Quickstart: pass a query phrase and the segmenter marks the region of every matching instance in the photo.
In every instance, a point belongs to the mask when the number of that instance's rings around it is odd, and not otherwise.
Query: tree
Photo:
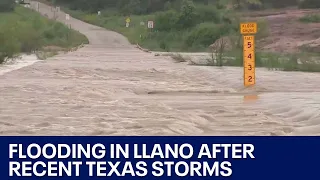
[[[236,9],[241,9],[251,6],[261,6],[262,4],[260,0],[231,0],[231,4],[232,2],[234,6]]]
[[[177,28],[177,24],[179,16],[179,15],[176,11],[172,10],[168,10],[170,11],[162,12],[158,13],[155,19],[156,25],[157,23],[156,29],[160,31],[169,31]]]
[[[181,28],[188,28],[194,26],[195,22],[196,24],[196,19],[195,6],[191,0],[184,0],[181,7],[180,18],[179,16],[178,24],[179,24]]]
[[[301,0],[299,4],[299,7],[302,8],[320,8],[320,1],[318,0]]]
[[[0,0],[0,12],[4,12],[13,11],[15,6],[15,1],[13,0]]]
[[[14,28],[6,27],[8,28],[0,29],[0,45],[1,43],[0,50],[0,64],[4,62],[6,58],[11,58],[17,53],[20,51],[20,45],[16,38],[14,34],[15,29]]]

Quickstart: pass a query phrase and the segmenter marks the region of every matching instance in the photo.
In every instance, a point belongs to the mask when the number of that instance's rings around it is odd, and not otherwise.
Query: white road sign
[[[153,29],[154,27],[154,22],[152,21],[148,21],[148,27],[149,29]]]
[[[69,20],[70,19],[70,15],[68,14],[66,14],[66,20]]]

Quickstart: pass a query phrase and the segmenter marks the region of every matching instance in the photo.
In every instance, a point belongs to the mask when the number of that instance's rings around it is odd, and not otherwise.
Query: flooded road
[[[73,28],[84,34],[89,38],[90,44],[76,51],[58,55],[45,61],[36,62],[32,65],[0,75],[0,134],[5,135],[320,135],[320,73],[285,72],[271,71],[263,69],[257,69],[257,84],[254,88],[248,89],[243,88],[242,73],[242,68],[228,67],[221,68],[190,66],[179,63],[174,63],[169,57],[159,56],[143,52],[135,48],[121,35],[71,18],[67,23]],[[41,4],[40,9],[41,13],[52,16],[51,8]],[[65,14],[60,12],[58,21],[65,22]]]

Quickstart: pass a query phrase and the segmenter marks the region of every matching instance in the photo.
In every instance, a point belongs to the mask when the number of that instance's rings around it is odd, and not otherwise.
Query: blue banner
[[[225,179],[248,180],[308,180],[319,179],[320,161],[320,137],[177,137],[61,137],[36,137],[1,137],[1,152],[0,179],[95,179],[137,179],[141,178],[152,179]]]

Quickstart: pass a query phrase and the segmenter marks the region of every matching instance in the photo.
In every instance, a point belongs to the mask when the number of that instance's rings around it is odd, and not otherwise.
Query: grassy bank
[[[70,29],[66,26],[64,24],[53,21],[39,15],[38,13],[31,10],[23,7],[17,6],[14,11],[8,12],[1,12],[0,15],[0,64],[4,61],[5,57],[12,57],[17,54],[22,53],[30,53],[36,51],[42,51],[50,49],[63,49],[67,50],[68,49],[79,45],[83,43],[87,43],[88,41],[86,37],[78,32]],[[45,48],[47,47],[54,47],[52,48]]]
[[[299,19],[301,22],[308,23],[319,23],[320,21],[320,13],[316,13],[314,14],[308,14],[304,16]]]
[[[305,53],[285,54],[275,53],[261,52],[257,52],[255,56],[256,56],[255,59],[256,67],[263,67],[267,68],[271,70],[293,71],[314,72],[320,72],[320,61],[319,54],[311,53]],[[243,66],[243,61],[242,54],[241,52],[237,52],[235,53],[231,53],[234,54],[235,60],[231,61],[232,60],[226,61],[225,65],[234,66]]]

